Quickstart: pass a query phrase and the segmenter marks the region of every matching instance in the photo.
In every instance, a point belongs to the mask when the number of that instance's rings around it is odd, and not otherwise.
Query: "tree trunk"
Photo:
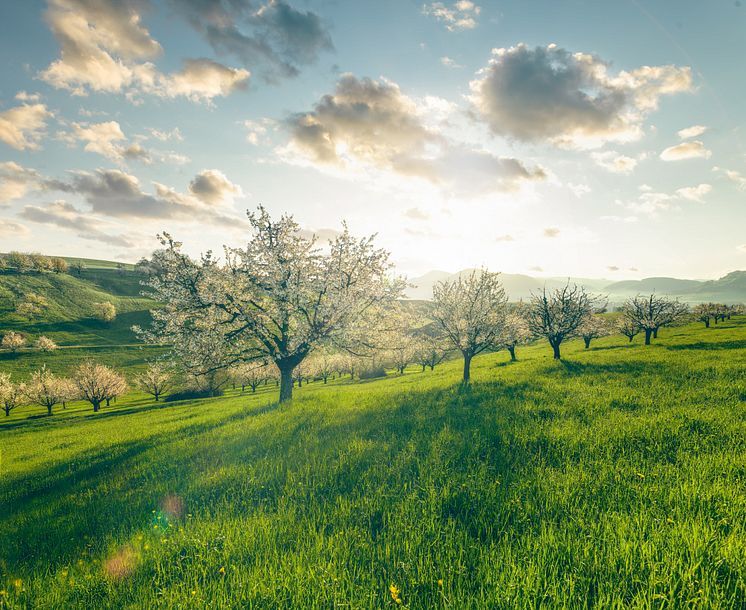
[[[280,368],[280,391],[279,402],[282,403],[292,399],[293,383],[293,367],[291,366],[285,365]]]
[[[6,405],[5,407],[4,405],[4,409],[6,417],[7,417],[10,415],[10,411],[11,411],[10,407]]]
[[[52,411],[53,405],[47,405],[47,412],[48,416],[50,416],[52,415]]]
[[[470,354],[464,354],[463,380],[467,384],[470,380],[470,368],[471,360],[473,356]]]
[[[658,338],[658,331],[659,329],[657,327],[653,329],[653,338],[656,339]]]
[[[435,366],[434,364],[430,364],[429,367],[430,365],[430,370],[433,371]]]
[[[399,367],[399,371],[400,375],[403,375],[404,373],[405,367]]]
[[[508,348],[507,348],[509,352],[511,357],[511,361],[515,361],[517,360],[515,352],[515,346],[508,346]]]
[[[422,366],[422,371],[420,372],[424,372],[426,369],[426,365],[422,364],[424,365],[420,365]]]
[[[630,344],[633,341],[634,337],[635,336],[630,336],[628,337]]]
[[[710,327],[710,321],[711,320],[707,319],[705,320],[704,321],[705,327],[708,328]]]
[[[583,340],[584,340],[585,348],[586,349],[590,348],[591,338],[588,338],[584,337]]]
[[[327,384],[327,378],[328,380],[327,376],[324,376],[323,379],[323,383],[326,384]]]
[[[652,329],[645,329],[645,345],[650,345],[651,343],[651,336],[653,332]]]

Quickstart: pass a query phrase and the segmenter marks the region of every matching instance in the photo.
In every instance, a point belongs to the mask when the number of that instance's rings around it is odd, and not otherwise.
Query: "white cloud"
[[[680,138],[684,140],[702,135],[707,130],[706,126],[699,125],[695,125],[681,130],[680,129],[677,133]]]
[[[0,237],[7,238],[26,236],[30,233],[29,229],[25,226],[19,223],[6,219],[0,218]]]
[[[422,11],[425,15],[430,16],[443,23],[449,31],[458,31],[472,29],[477,26],[477,19],[481,12],[481,7],[469,0],[459,0],[449,5],[442,2],[434,2],[423,5]]]
[[[746,176],[739,172],[735,170],[730,170],[714,166],[713,171],[722,173],[741,190],[746,190]]]
[[[395,83],[385,80],[359,79],[348,73],[341,77],[333,94],[323,96],[310,112],[293,115],[286,123],[291,133],[290,153],[294,153],[314,166],[343,168],[350,176],[351,169],[357,167],[379,170],[411,178],[419,178],[436,186],[446,193],[473,196],[490,192],[517,190],[523,183],[545,179],[542,168],[528,169],[517,159],[500,157],[450,140],[429,124],[422,106],[402,92]]]
[[[16,100],[27,103],[35,103],[40,101],[41,97],[38,93],[31,94],[23,90],[18,92],[15,96]]]
[[[183,96],[193,101],[211,102],[214,97],[227,95],[237,89],[244,87],[250,75],[247,70],[230,68],[208,59],[188,59],[181,70],[171,74],[161,74],[151,61],[162,53],[162,49],[141,22],[141,3],[134,0],[50,0],[46,19],[60,46],[60,57],[39,74],[40,78],[55,88],[70,90],[74,95],[85,95],[90,91],[116,93],[125,92],[128,98],[135,100],[139,94],[150,94],[166,98]]]
[[[259,120],[245,120],[240,122],[240,123],[246,131],[246,140],[255,146],[269,144],[268,132],[276,123],[272,120],[267,118],[263,118]]]
[[[591,154],[592,159],[601,167],[615,173],[629,174],[634,170],[638,163],[636,159],[620,154],[615,151],[606,151],[602,152],[596,152]]]
[[[644,118],[657,108],[661,96],[692,90],[691,68],[675,66],[645,66],[613,75],[609,74],[607,63],[594,55],[583,53],[572,53],[553,44],[532,49],[522,43],[514,47],[495,49],[488,65],[477,73],[477,78],[470,84],[475,115],[483,120],[494,134],[526,141],[546,140],[558,146],[594,148],[608,141],[625,142],[640,139]]]
[[[127,140],[118,122],[114,121],[105,122],[92,124],[86,124],[72,123],[73,131],[68,136],[71,140],[75,140],[85,142],[84,150],[88,152],[94,152],[114,161],[119,161],[122,159],[125,149],[120,143]]]
[[[447,56],[440,57],[440,62],[444,67],[451,68],[460,68],[464,67],[459,64],[453,59]]]
[[[571,183],[567,183],[567,188],[572,192],[575,197],[579,198],[591,192],[591,188],[589,185],[580,183],[579,184]]]
[[[212,206],[219,206],[232,204],[235,198],[244,197],[241,187],[231,182],[221,171],[213,169],[208,169],[200,172],[189,184],[189,192],[195,197],[205,204]]]
[[[560,234],[560,229],[555,227],[548,227],[543,230],[543,236],[549,238],[554,238],[559,236]]]
[[[160,130],[153,128],[148,128],[147,130],[151,137],[158,140],[163,141],[175,140],[176,141],[183,141],[183,136],[179,128],[175,127],[174,129],[170,130]]]
[[[93,218],[88,214],[82,212],[70,204],[62,200],[59,200],[44,206],[32,205],[26,205],[20,215],[25,219],[36,223],[50,225],[74,231],[79,238],[124,247],[131,247],[133,244],[130,239],[122,235],[112,234],[108,231],[106,223]]]
[[[43,136],[47,121],[52,114],[44,104],[35,103],[18,106],[0,112],[0,141],[18,150],[35,150],[39,148],[39,142]]]
[[[708,159],[712,155],[711,151],[707,149],[702,141],[696,140],[683,142],[667,148],[660,153],[660,158],[665,161],[674,161],[698,158]]]
[[[704,202],[704,197],[711,192],[712,186],[706,183],[702,183],[696,186],[680,188],[676,192],[677,195],[682,198],[687,200],[701,203]]]

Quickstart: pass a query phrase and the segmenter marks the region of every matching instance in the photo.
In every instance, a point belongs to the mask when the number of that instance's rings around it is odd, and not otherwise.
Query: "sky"
[[[273,215],[292,214],[304,230],[325,242],[346,222],[355,235],[377,234],[377,243],[388,250],[399,271],[412,277],[434,269],[452,271],[481,266],[508,273],[623,279],[656,276],[715,278],[746,266],[746,104],[742,59],[746,7],[734,0],[520,0],[435,2],[336,0],[32,0],[0,3],[0,251],[18,250],[134,262],[158,247],[157,234],[167,230],[192,254],[240,245],[250,237],[245,212],[263,204]]]

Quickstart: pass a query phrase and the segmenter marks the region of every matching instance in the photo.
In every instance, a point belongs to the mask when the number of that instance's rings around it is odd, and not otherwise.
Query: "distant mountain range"
[[[637,294],[648,294],[653,293],[675,297],[687,302],[699,302],[714,301],[730,303],[737,302],[746,302],[746,271],[734,271],[717,280],[704,281],[663,277],[655,277],[615,282],[605,279],[579,278],[569,278],[570,282],[582,286],[589,292],[608,296],[610,303],[617,303]],[[499,276],[511,301],[526,300],[534,293],[546,287],[551,289],[563,286],[567,283],[568,278],[539,278],[526,275],[505,273]],[[421,276],[409,280],[414,287],[407,289],[407,297],[413,299],[431,299],[433,285],[440,281],[451,280],[470,274],[473,270],[467,269],[456,273],[440,271],[431,271]]]

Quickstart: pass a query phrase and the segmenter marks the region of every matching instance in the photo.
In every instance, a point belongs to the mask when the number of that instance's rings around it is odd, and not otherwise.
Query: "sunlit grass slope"
[[[402,377],[362,383],[309,384],[288,406],[274,407],[275,388],[261,388],[257,395],[157,405],[134,393],[98,414],[77,403],[47,419],[37,410],[24,408],[0,424],[2,455],[0,485],[0,603],[12,608],[262,608],[744,608],[746,592],[746,318],[708,329],[692,326],[662,331],[660,340],[650,348],[615,337],[598,342],[587,352],[576,342],[564,349],[565,362],[554,362],[546,345],[519,350],[520,362],[509,364],[504,352],[475,359],[471,389],[459,386],[460,363],[450,362],[431,373],[412,370]]]

